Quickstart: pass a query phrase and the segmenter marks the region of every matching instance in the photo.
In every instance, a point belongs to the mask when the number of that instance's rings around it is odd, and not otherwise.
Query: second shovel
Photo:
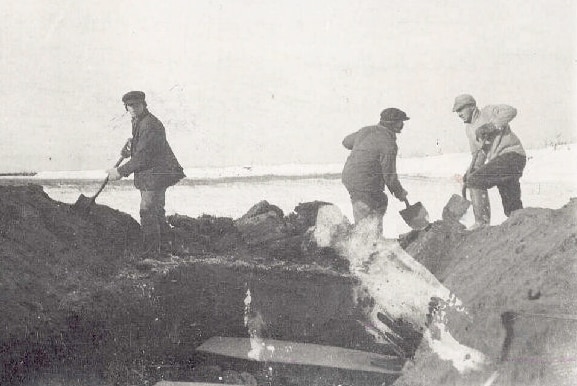
[[[399,212],[401,216],[404,220],[412,229],[417,230],[421,230],[426,228],[429,224],[429,216],[427,211],[421,202],[418,202],[412,205],[409,204],[408,200],[404,200],[406,206],[407,207]]]

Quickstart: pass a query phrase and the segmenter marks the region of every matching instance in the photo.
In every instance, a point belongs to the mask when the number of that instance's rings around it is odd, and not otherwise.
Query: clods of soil
[[[481,351],[490,359],[490,364],[482,371],[462,375],[447,361],[441,359],[425,344],[421,344],[413,360],[407,364],[403,375],[394,385],[574,385],[577,379],[577,301],[574,295],[577,290],[577,199],[571,199],[569,203],[560,209],[528,208],[514,212],[509,219],[499,226],[488,227],[471,232],[455,230],[455,224],[437,223],[427,232],[412,236],[412,240],[404,247],[412,256],[421,262],[464,303],[470,313],[468,318],[446,318],[450,330],[459,342]]]
[[[412,337],[410,354],[400,377],[303,366],[273,365],[199,353],[194,348],[212,336],[248,336],[244,306],[248,291],[264,322],[263,337],[344,347],[394,355],[392,347],[375,341],[362,323],[364,306],[355,295],[358,279],[349,272],[349,261],[333,249],[317,247],[310,237],[318,209],[328,203],[303,203],[287,215],[271,203],[259,202],[239,220],[204,216],[195,219],[179,215],[169,217],[174,232],[173,255],[167,259],[140,261],[134,256],[141,238],[139,224],[127,214],[96,204],[87,217],[77,214],[70,205],[51,200],[38,185],[0,186],[0,345],[0,385],[152,385],[159,380],[221,382],[246,384],[307,385],[572,385],[577,377],[577,314],[575,273],[577,254],[577,199],[560,209],[529,208],[517,211],[501,225],[467,232],[459,223],[441,219],[424,230],[403,235],[398,242],[462,301],[469,312],[468,317],[447,318],[447,326],[457,341],[482,352],[490,360],[483,369],[464,374],[435,352],[427,341],[396,320],[388,323],[402,327],[399,335]]]

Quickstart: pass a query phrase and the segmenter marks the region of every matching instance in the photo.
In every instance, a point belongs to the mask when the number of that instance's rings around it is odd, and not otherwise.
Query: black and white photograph
[[[0,9],[0,386],[568,386],[577,385],[577,2],[570,0],[308,0],[1,0]]]

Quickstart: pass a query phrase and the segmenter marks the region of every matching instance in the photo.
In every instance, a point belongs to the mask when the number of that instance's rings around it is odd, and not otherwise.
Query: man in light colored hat
[[[379,124],[365,127],[345,137],[342,143],[345,148],[351,150],[344,167],[342,174],[342,181],[349,193],[351,199],[355,224],[366,218],[370,217],[377,220],[378,227],[377,231],[380,236],[383,231],[383,219],[388,203],[388,198],[384,191],[385,185],[399,201],[405,201],[408,193],[402,186],[398,178],[396,168],[396,160],[398,149],[395,137],[403,130],[405,120],[409,120],[406,113],[396,108],[387,108],[381,112]]]
[[[489,105],[481,109],[478,108],[475,100],[469,93],[456,96],[452,110],[463,120],[472,155],[471,163],[463,178],[463,182],[469,190],[475,218],[473,229],[490,224],[491,212],[487,189],[497,186],[501,197],[505,215],[509,216],[513,211],[522,208],[521,193],[519,180],[526,163],[526,155],[519,139],[510,129],[509,122],[517,115],[517,109],[508,105]]]
[[[116,180],[134,173],[134,185],[141,192],[140,213],[141,227],[143,235],[141,258],[153,258],[170,253],[171,243],[170,228],[166,221],[165,214],[165,196],[167,188],[175,184],[185,176],[181,167],[167,141],[165,129],[162,123],[148,111],[144,91],[131,91],[123,95],[122,100],[126,110],[130,113],[132,120],[132,136],[121,151],[122,156],[130,159],[120,167],[107,170],[109,180]]]

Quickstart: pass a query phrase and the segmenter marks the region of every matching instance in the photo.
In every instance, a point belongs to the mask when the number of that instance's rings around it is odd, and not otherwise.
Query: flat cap
[[[406,113],[401,110],[397,108],[387,108],[382,111],[380,115],[381,119],[381,121],[403,121],[411,119],[406,115]]]
[[[131,101],[144,101],[145,99],[145,93],[141,91],[130,91],[123,95],[122,100],[123,103],[126,104]]]
[[[470,105],[476,105],[476,102],[472,95],[467,94],[463,94],[456,97],[454,103],[452,112],[456,112],[458,111],[464,107]]]

